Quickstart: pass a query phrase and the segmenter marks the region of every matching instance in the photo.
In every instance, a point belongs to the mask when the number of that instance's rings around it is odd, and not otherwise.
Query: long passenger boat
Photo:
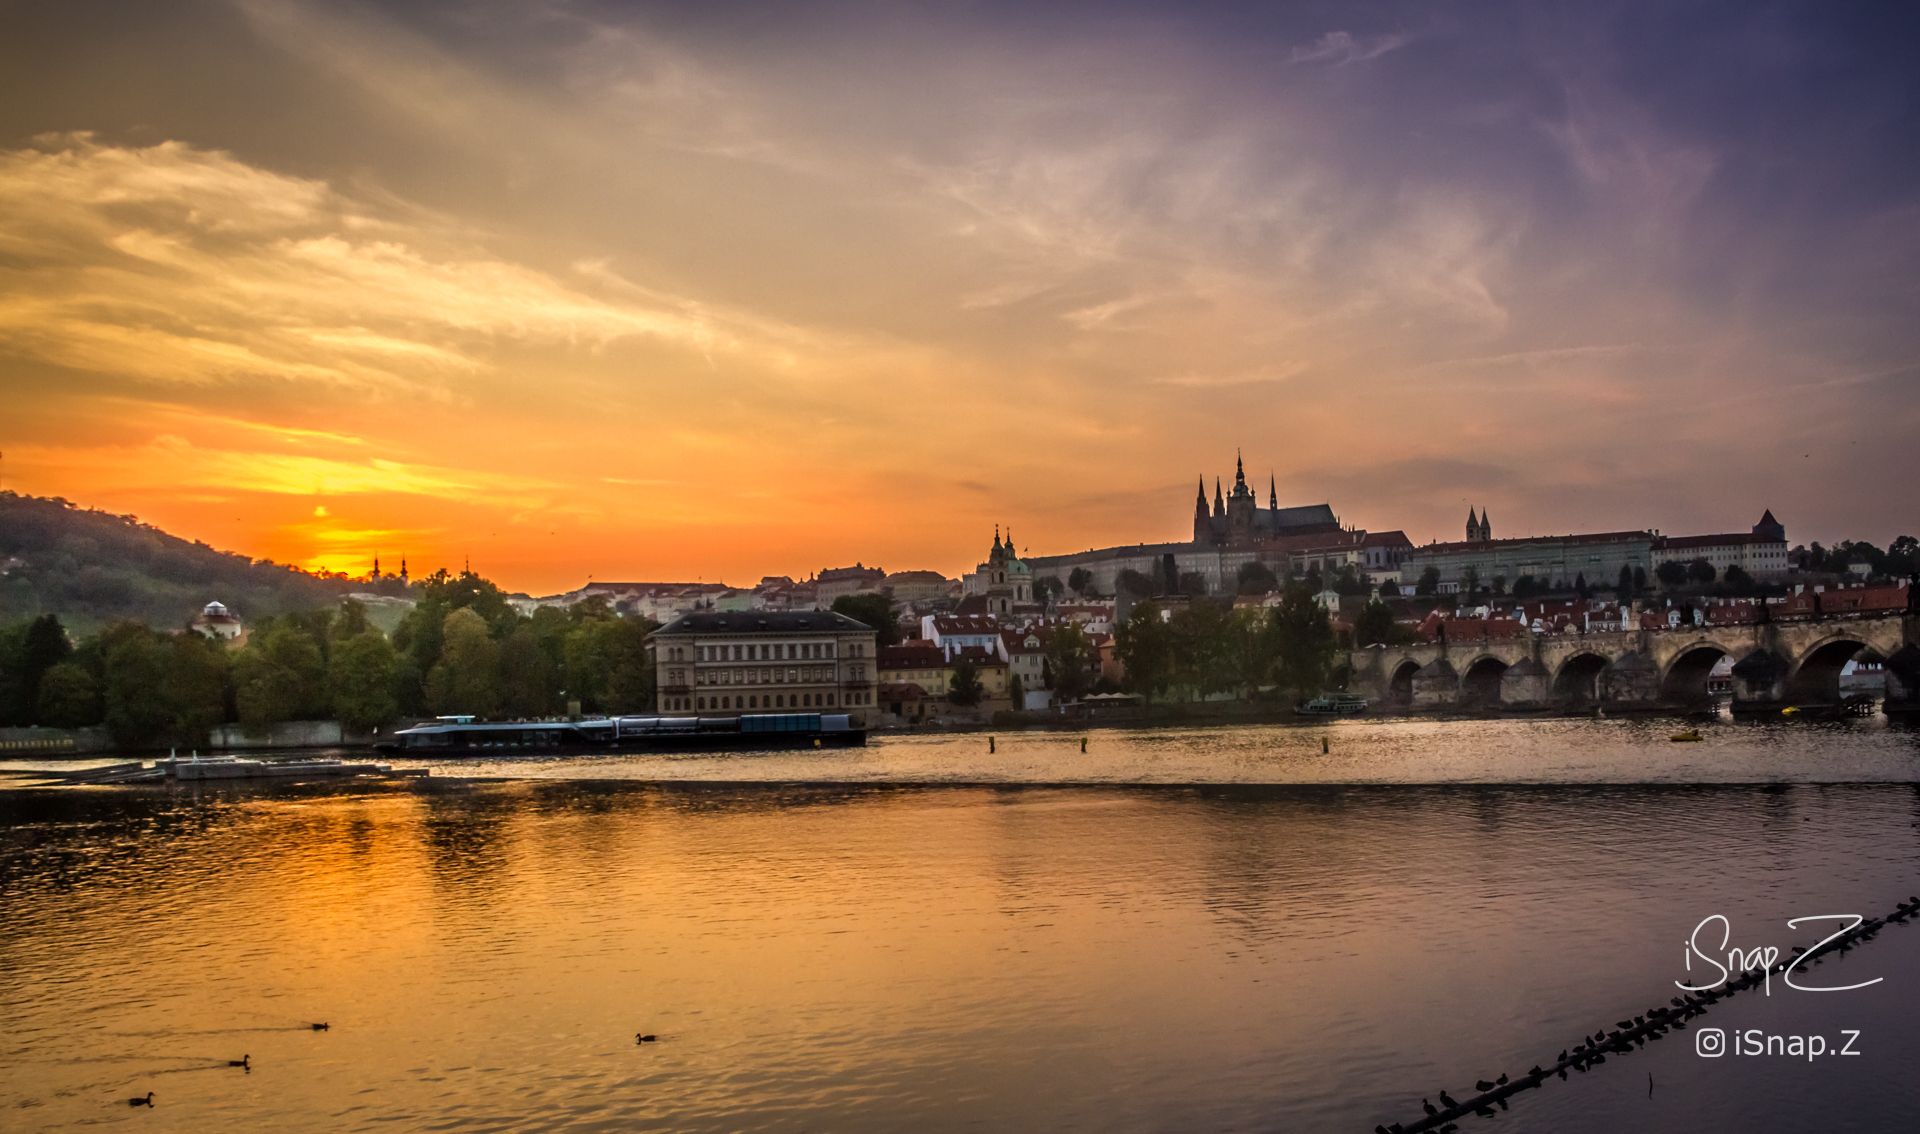
[[[666,751],[685,750],[791,748],[864,745],[868,731],[846,714],[793,713],[703,717],[626,716],[564,721],[479,722],[470,717],[450,717],[396,731],[375,744],[381,752],[397,755],[486,755],[639,749]]]

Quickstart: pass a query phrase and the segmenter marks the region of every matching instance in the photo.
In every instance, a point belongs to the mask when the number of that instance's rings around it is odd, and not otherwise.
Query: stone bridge
[[[1581,634],[1523,635],[1515,639],[1372,647],[1351,651],[1349,688],[1384,707],[1537,708],[1632,707],[1697,707],[1711,702],[1707,686],[1710,671],[1724,656],[1733,658],[1734,709],[1766,710],[1791,705],[1838,705],[1840,670],[1857,654],[1870,649],[1887,661],[1887,706],[1920,709],[1920,613],[1895,613],[1805,621]]]

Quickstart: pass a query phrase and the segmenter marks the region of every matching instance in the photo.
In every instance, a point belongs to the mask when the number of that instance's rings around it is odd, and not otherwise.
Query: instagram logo
[[[1715,1058],[1724,1055],[1726,1050],[1726,1041],[1723,1029],[1717,1028],[1703,1028],[1695,1031],[1695,1046],[1698,1057]]]

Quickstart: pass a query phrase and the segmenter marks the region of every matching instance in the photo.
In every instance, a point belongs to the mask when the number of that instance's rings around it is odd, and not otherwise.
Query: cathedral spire
[[[999,525],[996,523],[994,531],[993,550],[997,552],[1002,549],[1002,545]]]
[[[1270,470],[1270,509],[1277,512],[1278,510],[1276,480]]]
[[[1242,487],[1245,483],[1244,465],[1241,452],[1237,447],[1236,452],[1236,488]]]
[[[1466,527],[1466,537],[1468,541],[1476,541],[1479,537],[1479,523],[1476,510],[1471,505]]]
[[[1216,477],[1216,491],[1214,503],[1214,512],[1216,516],[1222,516],[1225,512],[1225,508],[1222,494],[1220,478]]]

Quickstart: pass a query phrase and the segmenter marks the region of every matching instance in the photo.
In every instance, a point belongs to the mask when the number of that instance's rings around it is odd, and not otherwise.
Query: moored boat
[[[1322,695],[1296,704],[1295,709],[1296,714],[1319,716],[1352,715],[1364,713],[1369,704],[1366,698],[1350,693],[1335,693]]]
[[[864,745],[867,730],[846,714],[790,713],[707,717],[624,716],[567,721],[480,722],[469,717],[438,720],[394,732],[376,745],[381,751],[399,755],[483,755],[631,749],[670,750],[752,749]]]

